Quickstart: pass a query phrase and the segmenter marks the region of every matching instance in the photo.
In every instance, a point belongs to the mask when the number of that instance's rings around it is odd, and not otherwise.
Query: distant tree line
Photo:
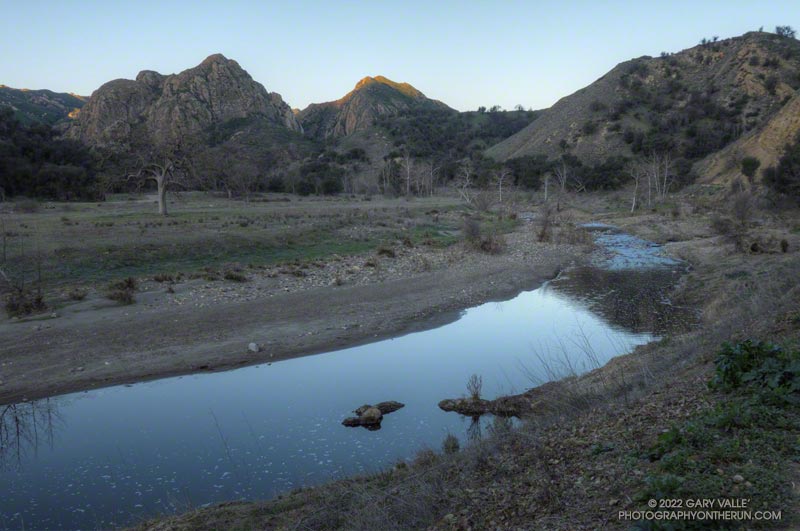
[[[88,149],[79,142],[57,138],[57,133],[47,124],[22,125],[14,116],[13,110],[3,105],[0,109],[0,199],[25,196],[58,200],[93,200],[102,195],[98,189],[95,168],[95,162]]]

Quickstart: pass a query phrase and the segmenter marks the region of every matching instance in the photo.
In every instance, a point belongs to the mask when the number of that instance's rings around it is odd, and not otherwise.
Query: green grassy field
[[[152,201],[144,196],[119,196],[102,203],[63,203],[41,204],[36,212],[16,213],[11,204],[0,214],[5,270],[16,278],[24,277],[29,283],[37,277],[40,269],[44,289],[61,289],[76,285],[104,282],[127,276],[143,277],[163,273],[190,272],[233,264],[260,266],[286,262],[324,259],[331,256],[367,253],[382,245],[405,239],[414,244],[445,246],[458,240],[462,208],[454,198],[394,199],[365,200],[352,198],[314,199],[282,196],[277,200],[242,202],[197,193],[183,195],[173,200],[169,217],[159,217]]]

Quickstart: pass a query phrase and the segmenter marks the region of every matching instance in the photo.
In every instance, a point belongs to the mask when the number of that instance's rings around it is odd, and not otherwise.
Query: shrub
[[[73,300],[78,301],[84,300],[88,293],[88,291],[84,289],[80,288],[73,288],[68,294],[69,299]]]
[[[111,291],[106,296],[111,300],[127,305],[133,304],[135,301],[135,299],[132,291],[120,289],[116,289]]]
[[[769,94],[774,95],[777,87],[778,81],[777,76],[773,75],[768,75],[764,81],[764,85]]]
[[[711,227],[716,233],[720,235],[727,236],[731,235],[734,231],[733,226],[733,222],[728,218],[722,216],[718,214],[714,214],[711,218],[710,223]]]
[[[127,278],[113,282],[109,286],[109,291],[106,296],[111,300],[127,305],[135,303],[134,293],[137,289],[138,284],[135,278],[131,277],[127,277]]]
[[[607,109],[607,105],[597,100],[593,100],[590,104],[589,109],[593,112],[598,112],[603,111]]]
[[[591,121],[586,121],[583,125],[581,130],[583,134],[588,136],[593,134],[597,131],[598,127],[596,123]]]
[[[776,345],[759,341],[745,340],[734,345],[725,343],[715,359],[715,374],[709,385],[712,388],[728,392],[744,386],[758,389],[768,389],[774,392],[790,394],[800,392],[800,352],[789,352]]]
[[[753,210],[753,201],[751,196],[746,192],[740,192],[733,199],[730,209],[733,219],[738,222],[739,226],[744,229],[749,225]]]
[[[26,290],[16,289],[6,297],[5,308],[9,317],[20,317],[32,314],[32,313],[45,310],[47,307],[41,294],[33,294]]]
[[[784,194],[796,200],[800,199],[800,136],[797,136],[793,143],[787,146],[777,165],[773,167],[767,168],[764,172],[764,183],[773,191],[779,194]]]
[[[243,282],[247,281],[247,277],[239,272],[229,270],[224,272],[223,279],[236,282]]]
[[[790,38],[795,38],[796,32],[791,26],[786,25],[784,26],[776,26],[775,32],[778,36]]]
[[[499,233],[487,235],[481,238],[479,249],[484,252],[490,254],[501,254],[504,250],[506,246],[506,242],[504,236]]]
[[[538,240],[541,242],[546,242],[551,240],[551,228],[553,219],[553,208],[549,205],[544,205],[540,210],[539,222],[540,228],[538,235]]]
[[[468,243],[473,244],[480,240],[481,234],[481,228],[480,223],[477,219],[470,217],[464,219],[462,231],[465,239]]]
[[[443,441],[442,446],[443,452],[446,454],[454,454],[459,452],[460,448],[460,443],[457,437],[450,433],[449,432]]]
[[[483,230],[479,221],[474,218],[466,218],[462,229],[465,241],[472,247],[477,250],[490,254],[499,254],[504,251],[506,244],[504,236],[498,232],[494,233],[484,234]]]
[[[396,253],[395,252],[392,248],[384,246],[382,246],[378,248],[377,252],[378,256],[385,256],[390,258],[394,258],[396,257]]]
[[[473,196],[472,201],[472,206],[480,212],[488,212],[493,204],[494,202],[493,194],[485,191],[481,191]]]
[[[167,274],[157,274],[153,276],[154,281],[161,283],[166,282],[170,282],[174,281],[174,279],[173,275]]]
[[[741,170],[744,175],[747,176],[751,183],[754,178],[756,173],[761,163],[759,159],[754,157],[745,157],[742,161],[741,166]]]
[[[108,286],[112,290],[136,291],[138,284],[135,278],[131,277],[126,278],[118,281],[113,282]]]
[[[468,380],[466,387],[471,399],[475,400],[479,400],[481,398],[482,386],[482,377],[476,374],[472,374]]]

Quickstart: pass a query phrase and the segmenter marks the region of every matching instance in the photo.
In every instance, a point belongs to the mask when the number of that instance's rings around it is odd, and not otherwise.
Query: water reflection
[[[614,326],[636,333],[648,332],[661,335],[688,327],[694,320],[694,314],[684,307],[674,305],[669,299],[669,294],[680,276],[680,272],[669,269],[656,268],[643,270],[606,270],[593,267],[583,267],[573,269],[563,274],[556,280],[548,284],[547,288],[567,296],[574,301],[579,302],[591,311],[601,316]]]
[[[41,400],[0,406],[0,469],[6,469],[10,467],[20,467],[28,451],[36,454],[41,443],[52,448],[55,438],[55,428],[59,419],[55,401],[47,398]]]

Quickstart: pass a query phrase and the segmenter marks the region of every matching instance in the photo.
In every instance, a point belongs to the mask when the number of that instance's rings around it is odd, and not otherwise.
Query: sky
[[[735,36],[761,28],[772,32],[777,24],[800,28],[800,3],[796,0],[705,0],[621,1],[609,0],[451,1],[447,0],[341,1],[156,1],[0,0],[0,83],[17,88],[46,89],[88,95],[109,79],[134,78],[141,69],[173,74],[197,65],[207,56],[218,52],[236,61],[271,92],[278,92],[293,108],[340,98],[365,76],[383,75],[395,81],[410,83],[422,92],[459,110],[473,110],[480,106],[545,108],[599,78],[618,63],[636,57],[677,51],[694,46],[703,38]]]

